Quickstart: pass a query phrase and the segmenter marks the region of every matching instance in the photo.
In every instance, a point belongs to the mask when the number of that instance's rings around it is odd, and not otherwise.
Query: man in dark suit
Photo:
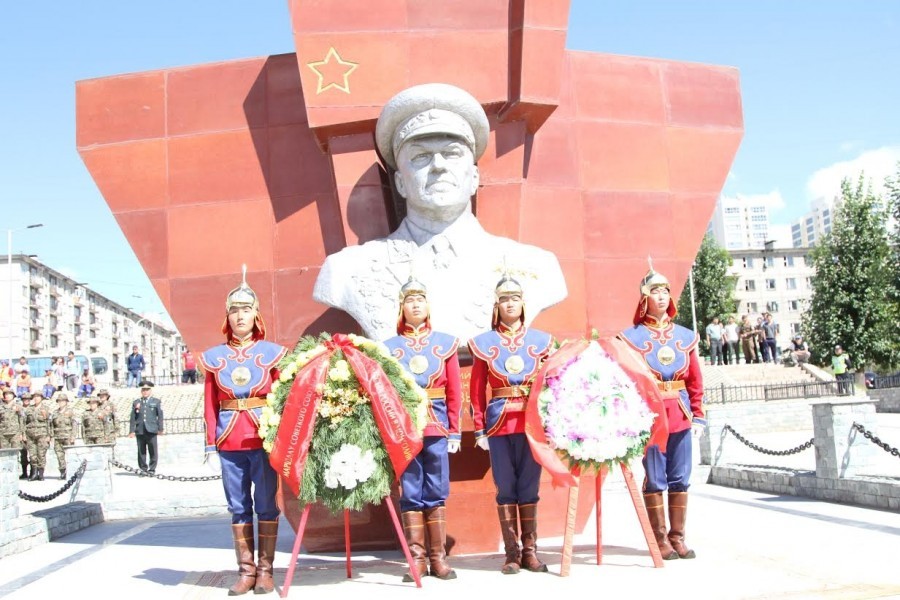
[[[149,382],[141,382],[141,397],[134,401],[130,413],[129,437],[136,437],[137,441],[138,466],[142,473],[154,474],[157,464],[158,457],[157,448],[157,434],[164,434],[163,412],[160,400],[151,395],[153,383]],[[149,466],[146,460],[149,453]]]

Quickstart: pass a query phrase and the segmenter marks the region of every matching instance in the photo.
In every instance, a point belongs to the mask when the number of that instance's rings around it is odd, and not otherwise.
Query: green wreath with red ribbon
[[[280,379],[274,383],[261,417],[259,432],[272,466],[304,506],[319,500],[334,513],[347,509],[358,510],[369,504],[377,504],[390,494],[391,485],[422,448],[422,432],[427,419],[427,396],[384,345],[360,336],[322,333],[319,337],[304,336],[279,364]]]

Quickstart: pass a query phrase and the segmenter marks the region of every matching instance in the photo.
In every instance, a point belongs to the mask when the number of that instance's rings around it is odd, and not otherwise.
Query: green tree
[[[694,261],[693,271],[694,293],[698,332],[701,338],[702,352],[707,350],[703,333],[705,327],[714,317],[718,317],[723,321],[736,311],[737,305],[734,298],[735,278],[728,274],[728,268],[732,263],[731,255],[718,244],[712,235],[706,234]],[[689,281],[685,286],[678,301],[678,312],[676,323],[692,329],[691,297]]]
[[[898,360],[898,339],[895,320],[896,306],[891,298],[895,284],[889,265],[891,251],[887,236],[885,204],[874,194],[861,174],[855,187],[847,178],[842,183],[842,204],[836,214],[833,228],[809,254],[817,273],[812,280],[813,292],[809,307],[803,316],[803,328],[815,359],[822,365],[828,360],[835,345],[840,344],[850,355],[857,369],[869,365],[894,366]]]

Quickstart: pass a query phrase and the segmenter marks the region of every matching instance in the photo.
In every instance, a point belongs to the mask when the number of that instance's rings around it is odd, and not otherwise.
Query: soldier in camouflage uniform
[[[22,426],[23,420],[23,414],[21,406],[16,402],[14,390],[4,390],[2,402],[0,405],[0,449],[18,449],[22,447],[24,435],[24,430]]]
[[[42,393],[33,394],[25,394],[33,398],[31,406],[25,408],[25,423],[26,445],[31,467],[30,481],[42,481],[46,464],[46,454],[49,448],[51,436],[50,425],[51,410],[43,401]]]
[[[56,400],[57,404],[57,408],[51,415],[51,430],[54,448],[58,461],[60,475],[60,479],[66,479],[66,460],[64,447],[74,445],[75,423],[75,415],[72,409],[68,404],[68,399],[66,393],[60,393]]]
[[[27,394],[21,398],[21,406],[20,419],[22,435],[22,442],[20,448],[20,462],[22,470],[22,475],[20,476],[20,480],[28,480],[30,476],[29,470],[29,460],[27,450],[27,441],[25,433],[25,410],[31,405],[31,394]]]
[[[97,394],[99,399],[99,410],[103,413],[105,434],[103,441],[98,443],[116,444],[117,430],[118,429],[114,403],[109,398],[109,392],[105,389],[100,389]]]
[[[100,399],[93,397],[88,398],[89,409],[82,414],[82,434],[85,445],[106,443],[106,431],[105,427],[106,419],[100,409]]]

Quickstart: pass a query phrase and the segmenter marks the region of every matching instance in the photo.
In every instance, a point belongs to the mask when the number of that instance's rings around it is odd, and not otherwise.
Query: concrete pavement
[[[688,523],[688,543],[697,550],[698,559],[666,562],[663,569],[654,569],[623,482],[610,480],[604,489],[603,524],[603,565],[594,564],[593,520],[577,539],[571,577],[558,577],[561,539],[539,539],[542,559],[550,565],[551,574],[500,575],[500,554],[450,557],[459,577],[451,582],[425,578],[423,591],[400,581],[405,569],[400,552],[359,552],[353,556],[353,579],[346,578],[343,554],[301,554],[289,598],[364,596],[368,599],[456,598],[466,594],[507,594],[511,597],[539,598],[548,595],[589,596],[739,599],[750,598],[900,598],[900,573],[895,564],[900,542],[900,514],[784,496],[774,496],[702,484],[692,485]],[[228,516],[186,519],[119,521],[97,525],[0,561],[0,598],[18,599],[66,596],[78,598],[224,598],[235,574]],[[281,586],[295,536],[283,519],[276,558],[276,581]],[[157,487],[171,482],[141,481]]]

